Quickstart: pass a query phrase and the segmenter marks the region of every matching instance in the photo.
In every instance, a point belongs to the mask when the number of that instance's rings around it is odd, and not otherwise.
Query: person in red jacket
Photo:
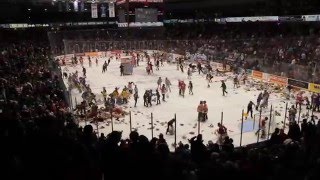
[[[178,80],[178,85],[179,91],[179,95],[182,95],[182,91],[181,87],[182,85],[182,81],[180,80]]]
[[[202,121],[203,119],[203,101],[200,101],[200,103],[197,108],[198,116],[198,121]]]
[[[208,115],[207,117],[208,111],[208,107],[205,100],[204,102],[203,100],[203,119],[204,121],[208,120]]]
[[[266,134],[266,124],[268,120],[268,117],[264,117],[266,118],[260,120],[259,124],[259,128],[255,134],[257,135],[261,130],[261,138],[265,138]]]
[[[216,134],[218,135],[217,143],[218,145],[222,145],[224,142],[225,137],[226,137],[228,136],[227,129],[225,126],[220,123],[218,123],[218,128],[215,133]]]

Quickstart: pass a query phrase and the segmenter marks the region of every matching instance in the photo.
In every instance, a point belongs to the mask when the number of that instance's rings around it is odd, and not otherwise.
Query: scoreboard
[[[154,26],[163,26],[163,25],[164,4],[163,0],[118,0],[116,3],[117,6],[116,9],[118,20],[118,26],[121,27],[133,27]]]

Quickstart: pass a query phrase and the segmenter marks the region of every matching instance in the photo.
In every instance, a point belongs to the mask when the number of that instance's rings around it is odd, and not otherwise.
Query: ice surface
[[[233,89],[233,81],[230,79],[226,81],[228,93],[226,97],[222,96],[221,84],[220,80],[228,78],[226,77],[214,77],[213,82],[210,88],[207,87],[207,82],[204,75],[199,75],[197,72],[192,74],[192,81],[194,85],[194,95],[189,95],[187,90],[184,98],[178,95],[178,80],[183,80],[188,84],[186,68],[184,72],[178,71],[175,64],[166,64],[158,71],[154,70],[154,74],[148,76],[145,70],[146,66],[146,62],[141,62],[139,67],[134,68],[133,75],[121,76],[119,71],[120,61],[112,59],[110,64],[106,73],[102,74],[102,64],[108,58],[99,58],[99,64],[96,66],[94,59],[91,68],[86,60],[84,65],[87,70],[87,83],[89,83],[92,90],[98,97],[102,99],[101,93],[102,87],[106,87],[108,93],[111,93],[116,86],[121,89],[131,81],[138,85],[139,93],[139,98],[137,107],[135,109],[133,99],[130,99],[125,110],[132,112],[132,128],[137,130],[139,133],[151,138],[151,113],[153,113],[154,123],[154,136],[156,137],[161,133],[163,133],[171,149],[174,149],[171,145],[174,141],[174,135],[165,135],[166,129],[166,123],[173,118],[176,113],[177,119],[177,142],[181,141],[185,144],[192,137],[197,135],[197,106],[201,100],[207,101],[208,107],[208,121],[200,124],[202,134],[205,142],[210,140],[215,142],[217,138],[214,132],[217,130],[217,124],[221,119],[221,112],[223,112],[223,123],[228,129],[228,134],[234,141],[234,146],[239,146],[240,138],[240,130],[242,109],[246,110],[247,105],[250,100],[256,103],[256,98],[260,91],[253,90],[251,91],[245,91],[242,87],[238,89]],[[157,80],[160,76],[164,79],[168,77],[172,84],[172,91],[169,95],[167,102],[161,102],[161,106],[154,103],[152,107],[143,107],[143,94],[146,89],[151,89],[155,90],[157,87]],[[285,101],[277,94],[273,93],[270,97],[269,107],[272,104],[275,110],[281,113],[281,116],[275,116],[275,122],[272,123],[272,130],[277,126],[283,128],[281,121],[284,121]],[[257,136],[254,134],[252,118],[248,118],[247,122],[244,123],[244,130],[242,144],[244,145],[257,142]],[[120,118],[119,121],[114,120],[114,130],[123,131],[122,138],[128,138],[130,132],[129,123],[129,115],[124,118]],[[111,125],[105,121],[98,124],[99,132],[107,135],[111,130]],[[72,92],[72,98],[73,104],[78,103],[82,101],[81,95],[75,88]],[[68,66],[68,73],[78,71],[82,76],[82,67],[78,65],[74,67]],[[86,122],[80,121],[79,125],[84,126]],[[268,112],[264,112],[263,116],[268,115]],[[95,129],[97,128],[96,124],[92,124]],[[254,113],[259,114],[256,110]],[[61,70],[65,70],[64,66]]]

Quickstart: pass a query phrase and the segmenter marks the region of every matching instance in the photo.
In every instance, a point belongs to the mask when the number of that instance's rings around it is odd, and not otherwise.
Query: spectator
[[[300,127],[299,126],[296,122],[297,121],[292,121],[289,126],[288,137],[293,140],[296,141],[300,141],[301,135]]]
[[[207,153],[206,146],[203,144],[202,135],[200,134],[197,136],[192,137],[189,141],[191,145],[191,155],[194,161],[198,162],[202,162],[206,159],[207,155]]]
[[[279,128],[276,128],[274,132],[272,134],[269,142],[271,142],[269,143],[273,145],[276,144],[280,144],[281,142],[281,138],[279,134],[280,131]]]

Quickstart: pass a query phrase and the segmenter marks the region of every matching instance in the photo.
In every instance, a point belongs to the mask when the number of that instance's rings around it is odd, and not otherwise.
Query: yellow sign
[[[319,93],[320,93],[320,84],[309,83],[309,85],[308,90],[312,92]]]

